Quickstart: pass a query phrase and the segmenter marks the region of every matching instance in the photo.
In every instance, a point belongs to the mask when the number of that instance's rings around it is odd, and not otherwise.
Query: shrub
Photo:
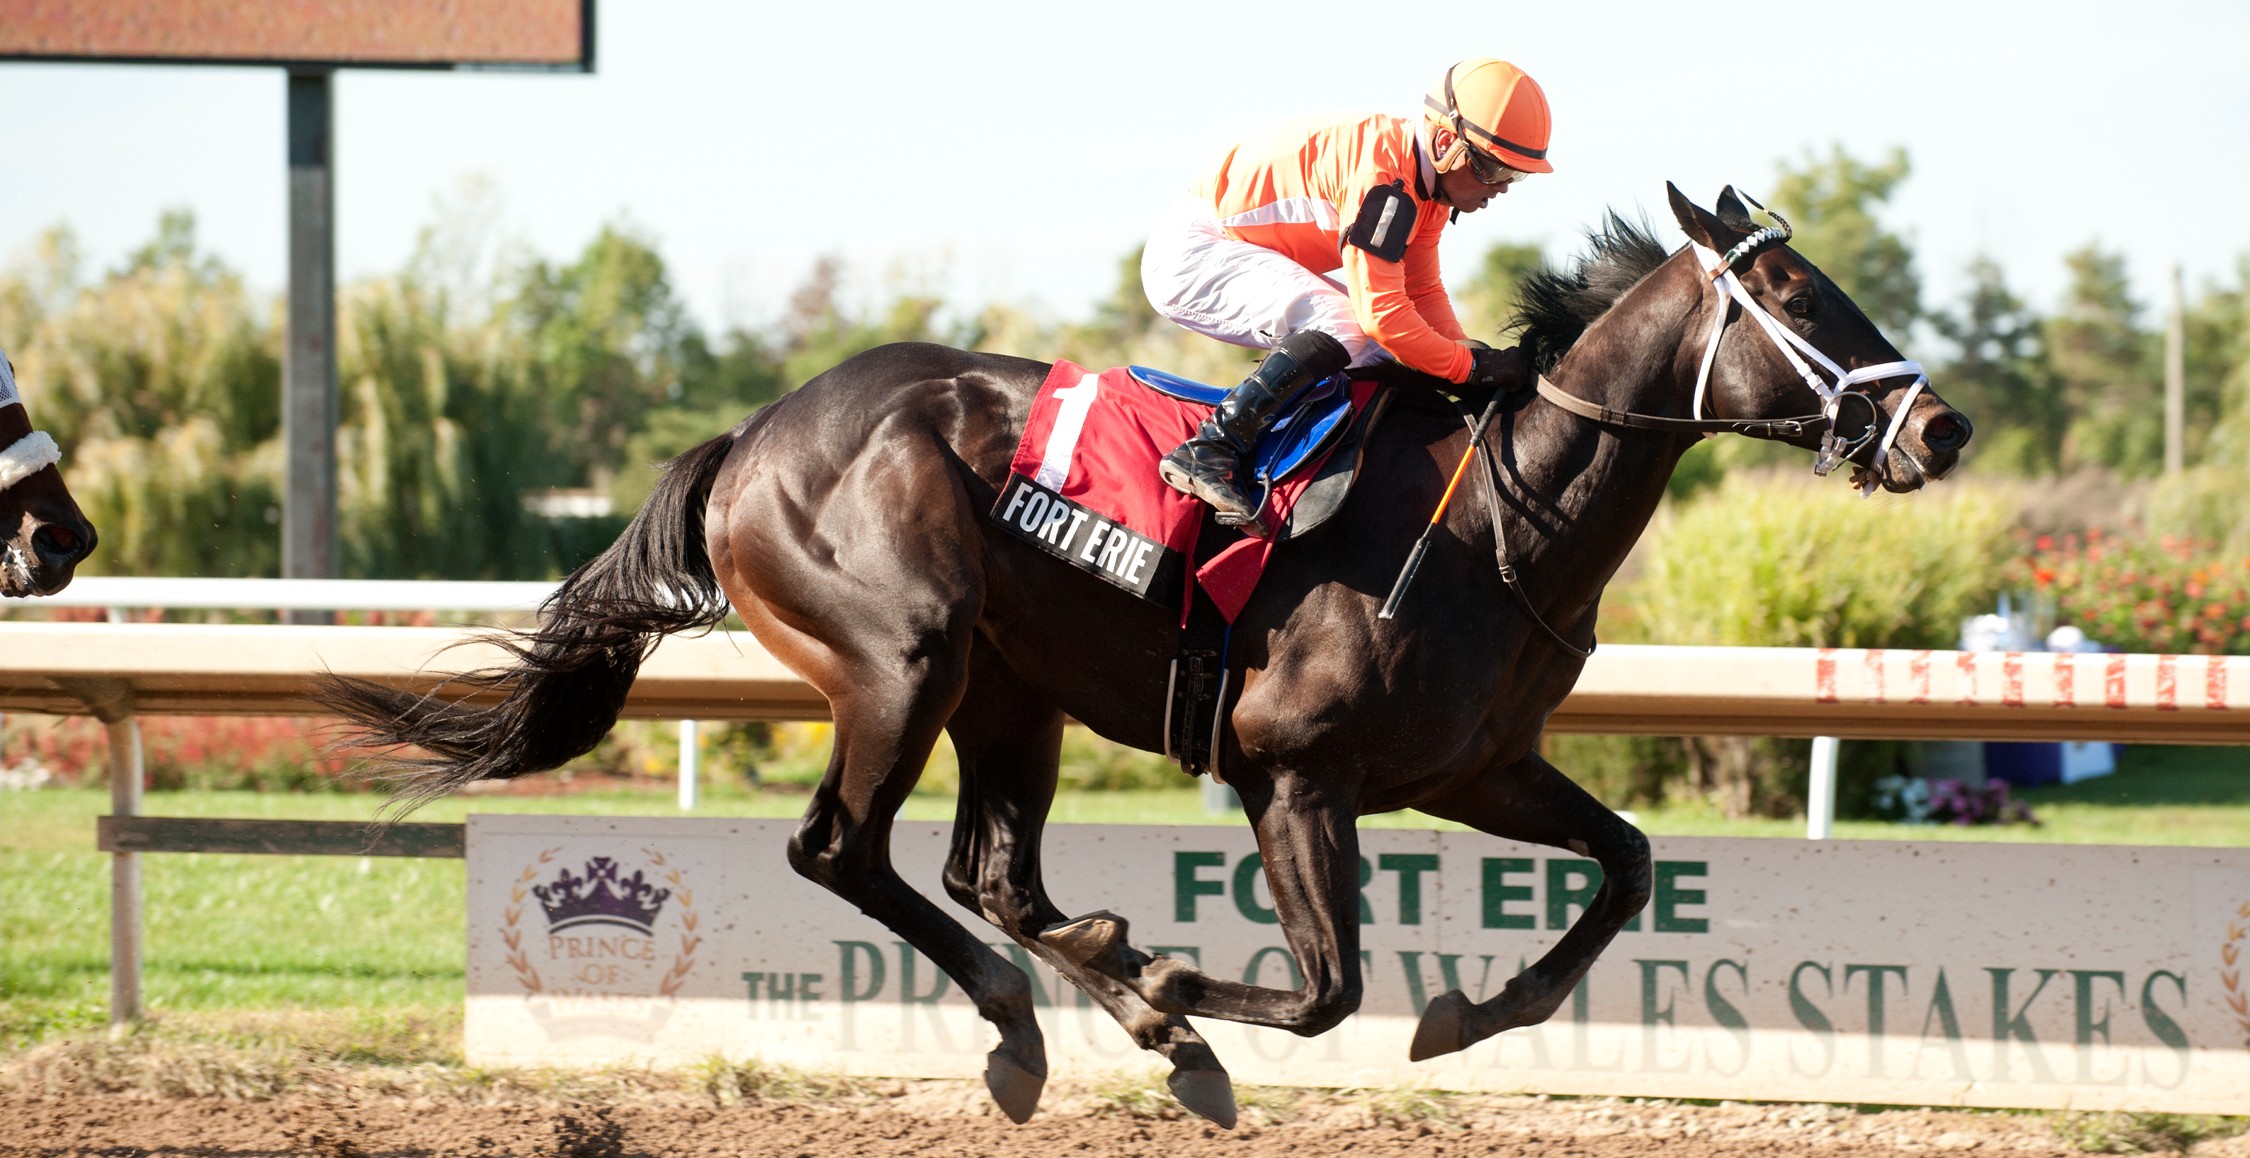
[[[1717,484],[1661,511],[1605,605],[1603,637],[1608,641],[1727,646],[1950,647],[1963,616],[1989,605],[2011,545],[2006,532],[2018,509],[2013,494],[1995,487],[1941,487],[1922,495],[1862,500],[1845,487],[1803,476],[1733,470]],[[1708,801],[1729,815],[1790,815],[1800,810],[1809,757],[1807,741],[1741,737],[1643,738],[1558,738],[1555,761],[1604,799],[1620,804],[1694,798]],[[1844,744],[1839,767],[1839,811],[1863,811],[1873,798],[1875,781],[1911,766],[1909,746],[1895,741]]]
[[[1139,790],[1177,787],[1191,782],[1170,759],[1158,754],[1145,752],[1104,739],[1083,728],[1073,727],[1065,731],[1061,747],[1060,786],[1072,790]]]
[[[1988,605],[1997,588],[1996,575],[2010,553],[2009,529],[2017,505],[2006,491],[1992,487],[1943,487],[1907,498],[1888,496],[1864,500],[1834,482],[1764,473],[1735,473],[1705,493],[1661,512],[1635,553],[1642,569],[1613,593],[1610,639],[1680,645],[1889,647],[1944,647],[1954,643],[1961,618]]]
[[[2051,609],[2057,623],[2079,626],[2089,638],[2118,650],[2179,654],[2250,654],[2250,557],[2223,556],[2214,545],[2168,535],[2138,541],[2096,530],[2080,535],[2042,536],[2023,542],[2023,554],[2009,564],[2004,575],[2014,588],[2031,591]]]

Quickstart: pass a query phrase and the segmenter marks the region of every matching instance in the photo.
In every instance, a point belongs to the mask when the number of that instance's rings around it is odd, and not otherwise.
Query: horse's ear
[[[1757,227],[1743,202],[1730,184],[1723,189],[1714,206],[1716,215],[1722,222],[1738,231],[1746,234],[1756,232]]]
[[[1678,225],[1691,239],[1707,248],[1722,253],[1732,248],[1742,235],[1717,217],[1693,204],[1674,184],[1667,182],[1668,197]]]

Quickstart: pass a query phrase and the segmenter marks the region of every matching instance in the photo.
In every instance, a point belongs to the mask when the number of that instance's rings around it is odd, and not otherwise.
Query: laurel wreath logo
[[[667,870],[664,877],[678,902],[682,929],[679,954],[659,985],[660,996],[673,997],[694,965],[694,955],[700,945],[700,937],[696,932],[700,918],[695,910],[692,891],[685,886],[682,871],[672,866],[658,850],[643,848],[643,852],[657,868]]]
[[[510,888],[510,901],[504,912],[502,939],[508,950],[505,959],[530,994],[543,993],[543,984],[537,971],[522,948],[519,926],[525,898],[531,883],[560,850],[561,845],[541,851],[535,862],[528,864]]]
[[[2238,1025],[2246,1035],[2245,1044],[2250,1047],[2250,992],[2246,992],[2242,984],[2240,967],[2241,943],[2250,933],[2250,901],[2244,901],[2238,908],[2234,919],[2229,921],[2227,935],[2220,949],[2222,965],[2220,976],[2226,994],[2225,1001],[2237,1018]]]
[[[542,851],[510,885],[508,905],[504,909],[501,936],[508,951],[504,958],[529,995],[546,992],[542,978],[523,947],[521,925],[524,904],[532,884],[563,848],[559,845]],[[671,886],[682,926],[678,953],[657,987],[660,996],[674,997],[694,967],[701,940],[699,933],[699,913],[695,910],[693,891],[684,884],[684,873],[656,849],[641,849],[655,867],[663,871],[663,879]]]

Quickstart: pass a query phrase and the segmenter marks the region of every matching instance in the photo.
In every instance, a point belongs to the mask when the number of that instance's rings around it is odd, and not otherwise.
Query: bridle
[[[34,430],[0,452],[0,491],[4,491],[36,473],[59,462],[60,452],[55,440],[46,432]],[[12,370],[4,355],[0,355],[0,408],[10,405],[21,405]]]
[[[1781,224],[1756,230],[1722,256],[1702,245],[1690,242],[1708,281],[1719,287],[1712,326],[1702,354],[1689,418],[1676,418],[1619,410],[1569,394],[1542,375],[1537,378],[1537,394],[1568,412],[1605,425],[1708,435],[1730,433],[1770,440],[1794,440],[1813,430],[1823,431],[1813,470],[1822,477],[1875,443],[1861,491],[1870,495],[1912,405],[1929,383],[1920,363],[1904,359],[1846,371],[1756,303],[1735,273],[1765,248],[1789,241],[1793,231],[1781,215],[1764,210]],[[1773,420],[1704,418],[1704,404],[1718,346],[1736,303],[1754,320],[1822,403],[1819,412]],[[1484,437],[1502,401],[1496,395],[1480,418],[1470,423],[1470,453],[1482,459],[1499,576],[1534,624],[1560,649],[1582,660],[1590,657],[1596,643],[1590,636],[1581,648],[1547,622],[1531,599],[1509,557],[1503,519],[1502,482],[1491,441]],[[1876,382],[1909,374],[1915,379],[1886,426],[1874,395],[1864,388]],[[1836,433],[1840,411],[1847,397],[1865,404],[1870,410],[1869,424],[1861,434],[1847,442]],[[1833,381],[1815,372],[1807,358],[1827,372]],[[1885,426],[1876,444],[1877,426]]]
[[[1539,395],[1569,412],[1602,424],[1685,433],[1731,433],[1768,440],[1794,440],[1815,429],[1823,432],[1813,465],[1814,474],[1824,477],[1874,444],[1874,452],[1864,464],[1869,474],[1861,483],[1862,494],[1871,494],[1878,483],[1875,476],[1894,445],[1913,403],[1928,386],[1928,378],[1918,361],[1900,360],[1845,370],[1757,303],[1735,273],[1768,247],[1789,241],[1793,233],[1785,218],[1766,210],[1781,225],[1756,230],[1722,256],[1698,243],[1690,243],[1701,267],[1718,290],[1712,322],[1699,367],[1689,418],[1682,419],[1618,410],[1574,396],[1540,375],[1536,385]],[[1705,402],[1719,344],[1736,303],[1758,325],[1821,403],[1819,412],[1784,418],[1762,419],[1705,418]],[[1866,389],[1874,383],[1911,374],[1915,379],[1886,424],[1874,395]],[[1841,410],[1847,398],[1866,405],[1869,411],[1868,426],[1856,437],[1846,441],[1837,434]],[[1808,358],[1829,376],[1816,373]]]

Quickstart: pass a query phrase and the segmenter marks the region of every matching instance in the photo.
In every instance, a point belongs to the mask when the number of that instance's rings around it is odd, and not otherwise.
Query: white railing
[[[1656,647],[1612,645],[1598,651],[1547,726],[1558,732],[1660,735],[1816,736],[1815,774],[1808,807],[1808,836],[1825,838],[1832,822],[1835,738],[2065,739],[2250,744],[2250,657],[1948,652],[1917,650]],[[308,695],[314,676],[331,671],[427,692],[455,672],[502,662],[506,653],[466,629],[173,624],[0,622],[0,709],[95,715],[108,727],[113,816],[138,816],[143,771],[136,713],[303,714],[322,710]],[[826,700],[742,632],[667,639],[646,662],[624,708],[627,716],[681,720],[681,808],[696,806],[695,719],[825,719]],[[211,609],[531,611],[553,590],[553,584],[304,580],[130,579],[88,577],[59,595],[12,606]],[[140,882],[136,852],[113,852],[112,1019],[137,1015]]]
[[[531,612],[558,586],[553,582],[131,577],[90,576],[79,578],[59,594],[25,600],[23,606],[187,609]]]

